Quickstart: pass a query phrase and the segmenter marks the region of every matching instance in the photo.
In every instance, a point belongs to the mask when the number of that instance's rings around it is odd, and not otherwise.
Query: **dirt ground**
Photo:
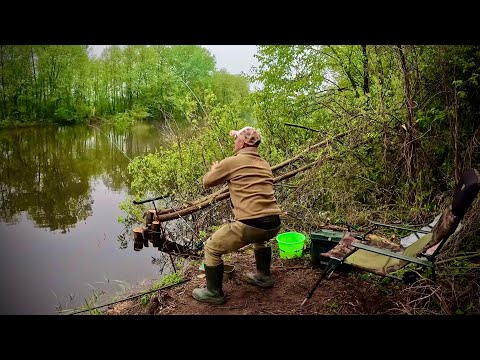
[[[204,272],[198,269],[198,262],[185,265],[184,277],[191,280],[182,284],[153,293],[148,304],[142,305],[138,299],[118,303],[104,310],[104,315],[270,315],[315,315],[338,314],[394,314],[401,299],[401,289],[405,286],[398,283],[394,286],[382,286],[371,278],[363,279],[359,276],[366,273],[352,269],[337,270],[327,279],[323,280],[310,299],[302,307],[301,304],[321,273],[321,269],[312,269],[308,258],[285,260],[278,257],[275,252],[272,261],[271,272],[274,283],[273,288],[265,289],[250,285],[242,281],[242,277],[246,272],[255,270],[255,262],[252,248],[247,248],[240,252],[229,254],[224,258],[224,262],[236,266],[232,278],[224,282],[223,289],[226,296],[226,304],[216,305],[201,303],[191,298],[193,288],[205,286],[205,278],[197,277]]]

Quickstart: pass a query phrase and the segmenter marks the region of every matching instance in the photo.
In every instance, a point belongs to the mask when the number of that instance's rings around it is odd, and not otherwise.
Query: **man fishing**
[[[192,295],[197,301],[216,304],[225,304],[225,296],[222,289],[224,267],[222,255],[233,252],[253,242],[256,265],[256,272],[246,274],[245,282],[264,288],[273,287],[273,281],[270,273],[271,255],[271,247],[264,244],[279,232],[281,223],[280,218],[281,211],[274,196],[273,185],[273,175],[269,164],[258,154],[258,147],[261,142],[261,135],[259,131],[252,127],[247,126],[239,130],[231,130],[229,134],[235,138],[234,147],[234,155],[218,162],[214,162],[210,170],[203,178],[204,187],[210,187],[227,182],[234,214],[235,221],[224,225],[219,229],[207,240],[204,248],[205,254],[204,264],[206,279],[206,287],[194,289]]]

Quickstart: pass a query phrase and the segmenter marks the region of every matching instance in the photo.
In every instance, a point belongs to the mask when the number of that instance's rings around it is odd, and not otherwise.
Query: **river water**
[[[126,214],[118,207],[128,194],[129,179],[126,169],[130,158],[152,152],[160,146],[167,145],[158,126],[141,123],[125,129],[108,126],[51,126],[0,130],[0,314],[61,314],[62,310],[78,308],[101,298],[115,295],[117,299],[130,294],[133,289],[142,287],[161,277],[164,268],[154,261],[161,253],[152,247],[134,252],[131,230],[116,219]]]

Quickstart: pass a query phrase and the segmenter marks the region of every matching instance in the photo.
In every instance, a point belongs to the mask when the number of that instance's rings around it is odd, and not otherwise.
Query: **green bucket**
[[[304,243],[306,237],[304,234],[296,232],[286,232],[280,234],[276,236],[276,240],[278,244],[279,250],[280,258],[285,259],[301,258],[303,254]]]

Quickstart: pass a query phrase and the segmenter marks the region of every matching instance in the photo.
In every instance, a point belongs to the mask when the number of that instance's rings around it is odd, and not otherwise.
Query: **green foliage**
[[[167,144],[145,156],[134,158],[128,166],[132,198],[139,199],[171,193],[182,203],[206,194],[201,179],[212,163],[233,154],[233,142],[228,131],[250,125],[260,128],[263,138],[260,153],[273,165],[295,156],[311,145],[329,139],[328,145],[311,152],[299,163],[286,167],[286,172],[317,159],[332,158],[288,180],[288,186],[275,188],[277,198],[289,216],[284,223],[285,228],[312,227],[325,223],[342,223],[365,224],[371,219],[386,222],[424,222],[438,212],[442,193],[452,190],[456,182],[455,176],[463,170],[480,164],[478,115],[480,111],[480,46],[295,45],[291,46],[259,46],[256,56],[259,64],[251,76],[246,77],[215,70],[215,58],[201,46],[111,46],[98,58],[89,58],[87,46],[0,45],[1,80],[0,127],[53,121],[67,123],[103,118],[122,131],[128,131],[133,123],[140,120],[156,121]],[[133,206],[128,198],[120,207],[127,215],[118,219],[127,225],[142,221],[145,207]],[[78,177],[86,163],[94,173],[99,165],[82,159],[64,167]],[[70,185],[69,192],[84,195],[89,190],[62,171],[59,176]],[[249,83],[261,83],[261,89],[250,94]],[[16,206],[22,209],[22,198],[13,194]],[[464,264],[453,263],[456,272],[462,274]],[[69,213],[65,223],[72,224],[78,218]],[[7,155],[13,145],[5,138]],[[344,132],[342,139],[329,140],[334,136]],[[46,184],[58,184],[56,177]],[[208,237],[206,230],[200,236]]]
[[[135,121],[136,120],[142,120],[151,117],[151,115],[149,112],[147,107],[137,104],[136,103],[130,111],[129,109],[129,114],[131,118]]]
[[[407,264],[407,265],[400,269],[392,273],[392,275],[402,278],[405,274],[406,273],[410,271],[418,271],[419,269],[419,268],[416,264],[410,263]],[[422,268],[422,273],[427,276],[431,274],[426,275],[425,273],[426,269],[427,270],[429,269]]]
[[[140,297],[140,303],[142,306],[146,306],[149,303],[150,299],[151,296],[148,294],[146,294]]]
[[[462,258],[458,258],[454,260],[453,260],[452,264],[449,267],[449,274],[456,275],[464,274],[470,271],[471,271],[471,269],[477,267],[473,264],[471,263],[466,259]]]
[[[305,234],[305,238],[304,247],[306,248],[311,246],[311,239],[309,234],[307,233]]]
[[[159,288],[178,283],[184,279],[181,273],[177,272],[173,272],[164,276],[158,281],[153,285],[152,290],[155,289],[159,289]]]
[[[329,309],[334,310],[338,309],[339,307],[338,303],[335,300],[331,299],[333,300],[329,300],[326,304],[326,305]]]
[[[389,277],[381,277],[377,275],[367,272],[363,272],[358,275],[358,279],[364,281],[373,283],[379,292],[384,295],[392,295],[395,291],[399,289],[399,284],[393,279]]]
[[[373,277],[374,279],[375,275],[367,272],[364,272],[360,274],[359,273],[358,277],[360,280],[365,281],[370,281]]]
[[[156,282],[155,282],[150,290],[156,290],[166,286],[175,284],[183,280],[184,279],[181,273],[176,272],[172,272],[164,276]],[[140,297],[139,301],[142,306],[147,306],[153,296],[156,296],[149,293],[150,294],[145,294]]]
[[[419,126],[419,129],[424,130],[428,130],[430,126],[436,125],[437,128],[440,125],[445,121],[446,117],[445,111],[435,108],[431,108],[426,111],[419,111],[418,113],[417,122]]]
[[[128,165],[128,171],[133,179],[131,185],[133,192],[137,194],[145,194],[154,189],[159,194],[170,193],[189,194],[193,191],[195,194],[201,186],[200,179],[203,172],[203,164],[193,163],[192,155],[195,160],[195,145],[188,152],[186,161],[193,166],[187,168],[183,166],[183,159],[180,158],[181,154],[174,149],[162,149],[156,153],[149,154],[143,157],[136,158]]]
[[[309,145],[345,130],[350,132],[340,141],[333,141],[328,152],[335,157],[333,162],[311,170],[311,174],[301,181],[302,191],[293,199],[283,187],[277,188],[285,210],[293,215],[296,208],[308,209],[309,221],[320,221],[321,217],[314,214],[329,212],[328,221],[364,222],[369,218],[380,219],[389,213],[378,210],[381,206],[395,206],[394,216],[401,221],[424,221],[438,211],[438,192],[452,189],[451,179],[454,166],[461,169],[464,160],[466,168],[480,161],[478,153],[461,157],[476,146],[472,130],[479,127],[472,122],[472,111],[479,111],[480,93],[474,86],[478,78],[480,60],[477,46],[365,46],[367,63],[361,46],[302,46],[258,46],[259,65],[249,80],[263,83],[263,89],[254,93],[251,99],[254,117],[269,141],[262,147],[271,163],[277,163],[299,152]],[[407,75],[411,88],[409,94],[413,100],[412,121],[413,141],[405,138],[410,115],[405,101],[407,94],[405,85]],[[458,121],[456,150],[452,148],[453,131],[457,131],[451,125]],[[320,133],[288,126],[286,122],[319,130]],[[414,142],[414,157],[407,160],[406,147],[410,147]],[[406,62],[406,69],[402,68],[401,54]]]
[[[461,308],[455,310],[455,315],[467,315],[478,314],[477,309],[478,308],[474,305],[475,304],[469,303],[467,304]]]
[[[126,216],[119,216],[117,219],[118,222],[125,224],[125,226],[130,227],[136,223],[142,223],[144,219],[144,215],[147,209],[146,206],[142,207],[137,205],[134,205],[132,199],[128,198],[120,203],[119,208],[125,212]]]
[[[249,91],[247,82],[243,77],[215,71],[215,59],[211,53],[203,47],[194,45],[182,46],[152,46],[136,45],[107,47],[99,58],[90,58],[88,46],[82,45],[17,46],[3,45],[0,48],[0,77],[2,81],[2,103],[0,107],[0,120],[8,120],[8,125],[16,125],[15,121],[32,122],[41,119],[52,119],[59,123],[84,121],[89,118],[106,118],[124,127],[133,121],[141,119],[164,119],[172,117],[181,121],[190,121],[193,113],[197,118],[201,110],[204,89],[209,89],[219,95],[222,104],[228,104],[237,99],[247,96]]]
[[[54,117],[62,122],[68,122],[73,120],[73,118],[71,110],[63,107],[60,107],[55,110]]]
[[[193,120],[190,131],[182,131],[182,134],[172,134],[172,147],[162,147],[156,152],[135,158],[128,166],[128,172],[132,179],[131,185],[132,193],[141,198],[146,197],[148,193],[153,191],[157,194],[176,194],[185,199],[194,198],[203,191],[202,177],[209,170],[212,163],[225,157],[233,155],[233,140],[228,134],[229,130],[242,127],[249,123],[242,119],[243,104],[235,101],[230,104],[221,106],[215,105],[215,95],[207,90],[207,102],[203,105],[206,112],[206,119],[201,123]]]
[[[233,75],[228,73],[224,70],[213,73],[212,82],[212,87],[217,99],[221,105],[233,103],[233,101],[245,98],[249,95],[249,86],[248,81],[246,78],[239,75]]]

